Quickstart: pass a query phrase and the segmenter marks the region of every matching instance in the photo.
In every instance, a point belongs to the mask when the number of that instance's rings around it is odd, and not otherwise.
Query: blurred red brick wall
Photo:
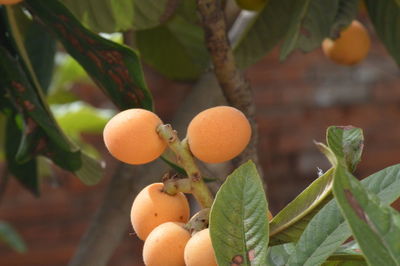
[[[296,53],[283,63],[278,61],[278,50],[274,51],[247,71],[247,75],[253,86],[257,105],[257,117],[259,125],[260,145],[260,155],[268,187],[268,197],[274,214],[317,177],[317,166],[326,171],[328,163],[313,145],[313,140],[324,141],[326,128],[330,125],[354,125],[364,129],[365,145],[363,159],[357,170],[357,175],[361,178],[392,164],[400,162],[400,78],[398,68],[379,43],[375,40],[367,60],[354,67],[344,67],[335,65],[324,58],[320,50],[307,54]],[[57,178],[57,182],[45,179],[42,186],[42,196],[37,200],[24,190],[13,180],[0,204],[0,219],[10,222],[22,235],[27,242],[30,251],[22,255],[14,253],[4,246],[0,244],[0,266],[47,266],[66,265],[97,208],[100,203],[115,162],[106,155],[109,166],[106,170],[106,177],[98,186],[86,187],[75,178],[65,174]],[[170,82],[149,71],[146,77],[151,83],[155,97],[157,111],[163,118],[170,117],[188,91],[190,84]],[[134,236],[127,235],[109,265],[141,265],[140,253],[141,243]],[[80,89],[79,94],[85,99],[94,101],[97,105],[105,104],[105,98],[92,88]],[[106,154],[102,145],[101,136],[91,136],[91,140],[99,144],[100,149]]]

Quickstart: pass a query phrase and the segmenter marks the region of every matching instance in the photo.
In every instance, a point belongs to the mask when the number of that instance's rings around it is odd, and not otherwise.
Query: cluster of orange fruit
[[[170,195],[164,192],[164,183],[155,183],[146,187],[136,196],[131,209],[131,220],[133,228],[139,238],[145,241],[143,249],[143,259],[146,265],[186,265],[190,266],[217,265],[208,228],[199,231],[192,236],[185,225],[189,220],[190,210],[188,202],[184,194],[180,192],[174,195]],[[217,106],[206,110],[195,116],[189,124],[187,131],[187,142],[191,153],[198,159],[208,163],[217,163],[229,160],[240,154],[247,145],[251,136],[251,126],[244,114],[235,108],[227,106]],[[112,155],[123,162],[136,165],[150,162],[161,156],[167,146],[166,141],[158,135],[157,129],[162,123],[161,119],[154,113],[143,109],[130,109],[119,113],[110,120],[105,127],[103,135],[106,146]]]
[[[133,203],[131,211],[131,220],[134,230],[139,238],[144,241],[143,254],[143,259],[146,265],[185,266],[217,265],[212,245],[208,228],[197,232],[192,236],[185,226],[189,219],[190,214],[190,210],[188,202],[184,194],[180,192],[172,196],[163,192],[163,183],[155,183],[146,187],[138,194]]]

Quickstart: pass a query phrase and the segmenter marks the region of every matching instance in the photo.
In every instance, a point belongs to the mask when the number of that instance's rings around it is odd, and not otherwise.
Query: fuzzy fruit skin
[[[249,122],[243,113],[237,109],[229,106],[217,106],[201,112],[193,118],[188,127],[187,136],[189,146],[191,151],[195,157],[207,163],[218,163],[230,160],[240,154],[246,148],[251,136],[251,127]]]
[[[0,0],[0,6],[1,4],[8,5],[16,4],[23,1],[21,0]]]
[[[113,156],[119,160],[126,163],[135,165],[148,163],[158,158],[164,151],[167,144],[159,136],[156,131],[158,125],[162,124],[161,120],[155,113],[142,109],[129,109],[119,113],[112,118],[106,125],[103,132],[103,136],[106,147]]]
[[[352,65],[356,64],[364,59],[367,55],[370,49],[370,45],[371,41],[368,33],[364,26],[358,21],[354,20],[349,27],[342,31],[339,38],[335,40],[325,39],[322,44],[322,49],[324,53],[328,58],[337,63],[343,65]]]
[[[242,9],[252,11],[258,11],[262,9],[266,3],[268,1],[264,0],[236,0],[237,5]]]
[[[186,266],[217,266],[217,264],[208,228],[203,230],[202,230],[193,235],[186,245],[184,252],[184,257]]]
[[[190,234],[187,230],[183,228],[184,224],[182,223],[167,222],[160,225],[153,230],[149,235],[144,244],[143,251],[143,258],[145,265],[150,266],[185,266],[184,257],[184,249],[186,245],[190,238]]]
[[[136,197],[132,205],[131,212],[131,222],[134,230],[140,239],[145,240],[152,230],[159,225],[168,222],[180,222],[185,223],[188,221],[190,214],[190,210],[188,201],[183,193],[177,193],[176,195],[172,196],[162,192],[164,186],[163,183],[153,183],[142,190]]]

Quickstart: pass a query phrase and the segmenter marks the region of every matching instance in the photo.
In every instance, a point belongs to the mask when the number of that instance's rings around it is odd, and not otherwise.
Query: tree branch
[[[240,164],[250,159],[254,161],[258,167],[260,167],[258,162],[257,143],[258,136],[257,125],[255,119],[255,105],[250,85],[241,71],[236,66],[235,59],[228,39],[227,30],[224,13],[220,5],[221,2],[216,0],[197,0],[198,10],[201,16],[202,21],[205,34],[206,45],[210,53],[216,77],[226,99],[228,104],[240,110],[246,115],[250,122],[252,129],[252,137],[246,150],[235,160],[234,164]]]

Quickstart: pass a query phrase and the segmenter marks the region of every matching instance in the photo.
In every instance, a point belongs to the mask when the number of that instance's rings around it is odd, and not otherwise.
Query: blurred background
[[[247,70],[246,74],[254,90],[254,95],[257,106],[257,120],[259,128],[259,153],[267,188],[271,211],[274,215],[318,176],[318,168],[326,171],[330,165],[313,145],[313,140],[324,142],[326,128],[331,125],[353,125],[363,129],[365,138],[364,154],[356,172],[356,177],[363,178],[387,166],[400,162],[400,77],[398,68],[377,39],[369,22],[362,20],[372,37],[372,48],[366,60],[353,67],[338,66],[326,59],[320,50],[305,54],[295,52],[283,64],[279,60],[279,49],[275,50]],[[1,180],[9,185],[0,193],[0,217],[14,226],[26,242],[28,249],[24,254],[19,254],[0,243],[0,266],[45,266],[67,265],[102,200],[111,176],[115,171],[118,163],[106,152],[102,139],[101,131],[104,124],[115,112],[112,103],[89,81],[82,69],[61,51],[57,59],[57,72],[48,101],[53,101],[52,109],[60,123],[78,143],[89,143],[86,149],[106,161],[105,178],[96,186],[86,186],[76,178],[61,170],[43,165],[42,173],[41,196],[37,198],[24,189],[12,178]],[[170,122],[174,114],[189,93],[194,84],[190,82],[172,82],[145,65],[145,75],[154,96],[156,111],[165,122]],[[142,244],[130,228],[108,265],[142,265],[141,252]],[[0,164],[0,173],[5,168]],[[77,103],[70,99],[81,99]]]

